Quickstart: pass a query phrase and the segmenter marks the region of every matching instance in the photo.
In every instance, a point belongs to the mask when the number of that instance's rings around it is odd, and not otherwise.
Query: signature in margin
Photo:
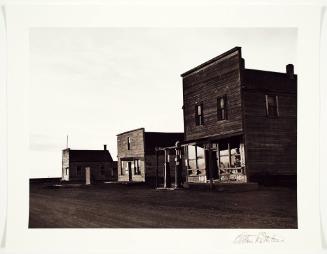
[[[261,232],[257,234],[251,234],[243,233],[239,235],[234,239],[233,243],[240,244],[249,244],[247,243],[256,244],[269,243],[284,242],[284,240],[280,237],[275,236],[277,235],[271,235],[265,232]]]

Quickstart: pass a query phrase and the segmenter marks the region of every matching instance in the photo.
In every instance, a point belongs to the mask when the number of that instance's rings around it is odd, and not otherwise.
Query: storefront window
[[[134,174],[136,175],[140,175],[141,174],[140,167],[140,160],[136,159],[138,160],[134,160]]]
[[[219,154],[220,158],[220,162],[219,166],[220,170],[224,172],[225,170],[225,168],[229,168],[230,167],[229,162],[229,153],[228,149],[224,150],[220,150]]]
[[[195,170],[196,168],[196,146],[192,145],[189,145],[188,148],[188,164],[189,168]]]
[[[241,167],[241,159],[240,155],[239,148],[233,148],[235,149],[231,149],[231,167]]]
[[[197,175],[202,174],[202,171],[201,170],[205,169],[205,152],[204,148],[199,146],[193,145],[189,145],[187,149],[188,149],[188,157],[187,164],[188,162],[189,175]]]
[[[128,175],[129,174],[128,165],[129,162],[127,161],[122,161],[121,175]]]
[[[205,169],[205,157],[204,148],[203,148],[199,146],[197,146],[197,165],[198,167],[196,168],[201,169]]]

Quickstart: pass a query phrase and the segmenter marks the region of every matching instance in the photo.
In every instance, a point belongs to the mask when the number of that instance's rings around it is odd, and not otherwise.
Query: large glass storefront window
[[[196,170],[196,146],[190,145],[188,147],[187,145],[188,151],[188,168],[194,170]]]
[[[199,176],[198,180],[191,178],[195,181],[202,181],[206,182],[211,176],[214,180],[225,181],[246,181],[245,170],[244,150],[244,146],[241,142],[241,138],[239,137],[222,140],[213,143],[210,150],[208,148],[208,144],[200,145],[186,145],[185,150],[186,157],[185,164],[186,162],[189,177]],[[208,171],[210,162],[211,164],[211,173]]]
[[[203,147],[199,146],[197,146],[197,159],[198,169],[205,169],[205,151]]]
[[[126,161],[121,161],[121,175],[128,175],[129,173],[129,168],[130,166],[130,171],[133,172],[134,175],[140,175],[141,173],[141,163],[140,159],[134,159],[136,160]]]
[[[185,147],[186,151],[187,157],[186,163],[187,162],[188,171],[188,175],[198,175],[205,174],[204,169],[205,171],[205,151],[203,147],[195,145],[189,145]]]

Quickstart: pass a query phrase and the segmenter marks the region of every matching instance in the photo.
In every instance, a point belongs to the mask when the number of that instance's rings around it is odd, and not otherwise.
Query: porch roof
[[[186,145],[192,143],[196,143],[200,144],[201,143],[205,143],[217,141],[228,138],[232,137],[239,136],[243,135],[245,133],[242,131],[237,131],[239,132],[235,132],[228,134],[222,134],[214,135],[198,139],[186,140],[182,142],[181,141],[181,145]]]

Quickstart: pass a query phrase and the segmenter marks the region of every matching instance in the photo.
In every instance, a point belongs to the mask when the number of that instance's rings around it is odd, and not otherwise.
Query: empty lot
[[[144,185],[103,184],[86,187],[80,187],[52,189],[38,183],[30,185],[30,205],[29,228],[157,228],[297,228],[297,205],[296,190],[283,187],[260,187],[259,190],[246,192],[214,192],[194,190],[159,191]]]

